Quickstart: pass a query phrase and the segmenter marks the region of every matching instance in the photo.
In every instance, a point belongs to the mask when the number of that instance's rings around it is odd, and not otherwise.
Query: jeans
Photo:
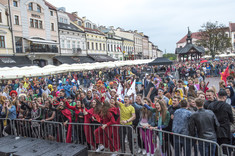
[[[215,156],[216,145],[215,144],[206,142],[198,141],[199,145],[199,151],[202,156]],[[211,140],[214,141],[216,142],[216,140]]]
[[[129,148],[132,154],[133,152],[132,144],[133,146],[132,137],[133,139],[132,133],[132,129],[129,127],[120,127],[119,132],[120,137],[120,141],[121,149],[122,153],[125,153],[126,149],[125,148],[125,138],[127,134],[127,138],[129,143]]]
[[[182,155],[182,146],[183,148],[183,155],[185,156],[189,156],[191,155],[191,151],[192,141],[190,143],[190,139],[177,136],[174,136],[174,142],[175,156],[179,156]]]

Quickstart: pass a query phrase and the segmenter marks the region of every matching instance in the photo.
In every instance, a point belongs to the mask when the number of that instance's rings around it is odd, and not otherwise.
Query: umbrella
[[[209,62],[207,60],[203,60],[199,63],[204,63]]]

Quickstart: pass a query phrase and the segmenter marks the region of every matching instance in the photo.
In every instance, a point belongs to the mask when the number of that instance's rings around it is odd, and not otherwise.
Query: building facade
[[[86,36],[83,28],[78,26],[70,20],[69,15],[71,15],[71,14],[66,12],[63,10],[59,10],[58,13],[58,17],[59,21],[58,26],[59,26],[60,44],[61,49],[60,53],[61,55],[72,56],[85,56],[87,51],[86,46],[86,40],[85,36]]]
[[[235,23],[229,23],[229,27],[230,33],[229,32],[230,35],[232,47],[232,49],[231,49],[234,54],[235,52]]]
[[[143,40],[141,34],[140,34],[136,31],[134,31],[134,38],[135,46],[134,51],[135,59],[142,59],[143,57]]]
[[[148,41],[149,55],[150,53],[149,58],[151,59],[152,58],[156,58],[156,54],[153,53],[153,46],[152,42]]]
[[[123,60],[124,56],[123,49],[124,51],[123,46],[123,42],[121,37],[117,36],[116,35],[112,28],[113,27],[107,28],[104,26],[100,26],[98,29],[105,34],[107,42],[106,44],[107,50],[108,55],[117,60]]]
[[[124,60],[134,60],[134,45],[135,45],[133,40],[128,39],[126,38],[122,38],[123,42],[123,46]]]
[[[10,29],[10,17],[8,15],[9,13],[8,6],[0,3],[0,55],[13,55],[13,50],[12,35]]]
[[[55,7],[49,3],[43,0],[39,0],[35,1],[31,0],[10,0],[10,14],[11,18],[13,39],[14,45],[14,49],[15,55],[23,56],[22,55],[28,56],[33,63],[40,66],[44,66],[48,64],[53,64],[53,57],[59,53],[59,45],[58,30],[57,11]]]
[[[143,53],[142,58],[144,59],[148,59],[152,57],[152,54],[149,49],[149,37],[145,35],[142,36],[142,40],[143,46],[142,45],[143,49]]]

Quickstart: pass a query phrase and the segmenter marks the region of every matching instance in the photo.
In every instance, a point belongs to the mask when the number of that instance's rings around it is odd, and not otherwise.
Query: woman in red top
[[[113,133],[112,128],[108,127],[111,125],[115,124],[116,122],[114,117],[113,112],[115,109],[112,108],[109,102],[105,101],[101,111],[101,122],[102,126],[98,127],[95,131],[94,133],[95,135],[95,139],[97,143],[99,143],[98,149],[95,151],[98,152],[103,151],[104,147],[109,148],[112,152],[114,151],[114,147],[112,135]]]
[[[85,122],[84,128],[85,136],[88,144],[88,148],[91,148],[90,144],[91,145],[95,148],[96,148],[96,144],[94,139],[94,131],[99,125],[97,124],[100,124],[100,117],[99,117],[101,109],[102,109],[102,104],[97,99],[93,99],[95,100],[92,100],[91,105],[92,108],[87,111],[88,112],[84,111],[84,124]]]
[[[206,86],[204,81],[201,81],[200,84],[200,90],[202,90],[205,94],[206,92],[209,88]]]
[[[75,117],[75,123],[81,123],[81,125],[76,124],[75,126],[74,124],[74,134],[76,139],[78,136],[79,142],[80,144],[84,144],[86,141],[84,134],[84,130],[83,126],[84,120],[84,113],[83,115],[84,108],[86,112],[88,110],[83,106],[82,105],[80,100],[77,100],[75,106],[70,106],[68,102],[66,102],[66,107],[74,111]],[[74,142],[77,143],[77,142],[78,141]]]

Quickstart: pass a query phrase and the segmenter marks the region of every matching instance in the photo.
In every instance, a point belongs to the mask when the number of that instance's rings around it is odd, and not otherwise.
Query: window
[[[29,3],[28,8],[29,10],[33,11],[33,3],[31,3],[33,2]]]
[[[100,42],[100,50],[102,50],[102,44]]]
[[[80,42],[78,40],[77,44],[77,48],[80,48]]]
[[[96,50],[98,50],[98,43],[96,43]]]
[[[4,36],[0,36],[0,48],[5,48],[5,37]]]
[[[67,44],[67,49],[70,49],[70,41],[68,39]]]
[[[65,48],[65,41],[63,39],[61,42],[61,47],[64,48]]]
[[[16,7],[18,7],[18,1],[13,0],[15,1],[13,1],[13,6]]]
[[[82,22],[80,21],[78,21],[78,25],[81,26],[82,24]]]
[[[19,16],[15,15],[15,25],[19,25]]]
[[[59,20],[62,24],[63,22],[63,18],[61,16]]]
[[[34,27],[34,20],[32,19],[30,19],[30,27]]]
[[[0,23],[2,23],[2,12],[0,12]]]
[[[72,41],[72,48],[75,49],[75,41]]]
[[[52,31],[56,30],[54,28],[54,23],[51,23],[51,31]]]
[[[87,49],[90,50],[90,46],[88,41],[87,44]]]
[[[42,23],[43,22],[39,20],[39,28],[42,29],[43,29]]]
[[[111,44],[111,51],[113,51],[113,46]]]
[[[34,21],[35,26],[34,24],[35,28],[38,28],[38,20],[34,20]]]
[[[114,50],[116,53],[116,45],[114,45]]]
[[[53,11],[50,11],[51,16],[53,16]]]
[[[91,30],[91,24],[90,23],[86,23],[86,28],[90,28]]]
[[[37,12],[40,13],[41,13],[41,8],[38,4],[37,6]]]
[[[67,25],[68,21],[67,19],[66,19],[64,19],[64,23],[66,23]]]
[[[105,44],[103,44],[103,49],[105,52]]]
[[[108,51],[110,51],[110,45],[108,43],[107,47],[108,45],[107,49],[108,47]]]
[[[92,41],[92,50],[94,50],[94,43]]]

